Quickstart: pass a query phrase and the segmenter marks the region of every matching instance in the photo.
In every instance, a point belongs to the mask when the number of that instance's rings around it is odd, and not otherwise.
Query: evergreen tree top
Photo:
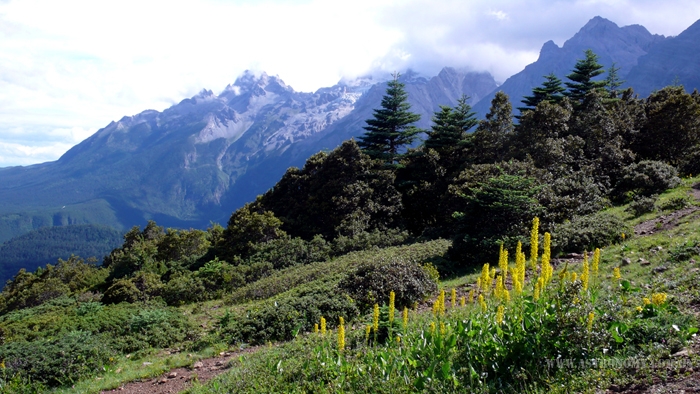
[[[408,95],[405,90],[405,85],[399,81],[400,73],[393,73],[393,79],[387,83],[387,90],[381,101],[381,108],[374,110],[374,118],[366,121],[365,134],[359,138],[358,144],[366,154],[375,159],[380,159],[390,164],[395,163],[400,157],[398,152],[401,147],[411,144],[421,130],[412,125],[420,119],[420,115],[410,111],[410,103],[408,103]]]
[[[578,60],[573,71],[567,77],[571,82],[564,83],[569,89],[565,94],[575,102],[582,102],[587,93],[593,90],[602,90],[606,85],[606,81],[593,81],[594,78],[604,73],[603,66],[598,63],[598,57],[591,49],[585,50],[585,59]]]

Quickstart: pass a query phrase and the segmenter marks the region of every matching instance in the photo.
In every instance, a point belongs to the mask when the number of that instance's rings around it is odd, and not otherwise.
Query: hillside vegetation
[[[406,149],[418,132],[397,74],[361,141],[347,141],[333,151],[312,156],[301,169],[291,168],[271,190],[233,213],[225,228],[215,225],[206,230],[165,229],[152,220],[143,228],[133,227],[98,268],[74,256],[31,273],[20,270],[0,294],[1,386],[5,392],[95,392],[180,366],[192,366],[202,357],[260,346],[230,362],[232,370],[207,384],[191,388],[195,392],[460,392],[587,391],[625,383],[637,376],[668,379],[688,371],[664,360],[695,362],[688,351],[698,327],[693,308],[700,303],[694,260],[699,253],[697,201],[690,196],[700,150],[700,95],[672,86],[639,100],[630,89],[621,93],[612,69],[607,79],[590,50],[574,67],[565,88],[553,77],[525,99],[517,125],[513,122],[509,97],[498,93],[484,122],[476,122],[466,98],[436,113],[426,141],[415,149]],[[629,369],[600,367],[616,360],[637,360]]]

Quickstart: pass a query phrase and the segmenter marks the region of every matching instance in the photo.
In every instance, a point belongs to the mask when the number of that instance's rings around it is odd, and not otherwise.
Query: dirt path
[[[157,377],[128,382],[115,389],[103,391],[100,393],[141,394],[156,394],[177,393],[181,392],[189,387],[193,381],[203,383],[226,371],[230,360],[241,355],[251,353],[258,349],[258,347],[250,347],[234,352],[222,352],[219,356],[198,361],[194,363],[193,368],[188,368],[184,367],[171,370]]]
[[[635,235],[642,236],[654,234],[655,232],[668,230],[673,228],[678,225],[679,221],[683,218],[699,210],[700,210],[697,206],[692,206],[646,221],[634,227],[634,231]],[[700,201],[700,183],[691,186],[690,196],[697,201]]]

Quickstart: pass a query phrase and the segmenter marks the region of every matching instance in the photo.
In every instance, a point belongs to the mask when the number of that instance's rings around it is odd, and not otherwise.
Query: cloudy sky
[[[500,83],[536,59],[541,45],[551,39],[560,46],[594,16],[600,15],[622,26],[639,23],[655,34],[676,35],[700,18],[700,2],[693,0],[540,0],[518,1],[478,0],[203,0],[194,1],[166,0],[0,0],[0,166],[25,165],[58,159],[61,154],[113,120],[149,109],[162,110],[204,88],[219,92],[246,69],[277,75],[299,92],[335,84],[341,78],[411,68],[429,77],[437,73],[444,65],[490,71]]]

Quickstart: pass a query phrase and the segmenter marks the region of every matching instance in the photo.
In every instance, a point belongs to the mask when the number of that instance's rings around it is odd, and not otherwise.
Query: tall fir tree
[[[523,107],[518,107],[521,113],[527,110],[534,110],[540,102],[558,103],[564,98],[563,94],[566,89],[562,86],[562,82],[553,72],[548,75],[544,76],[545,80],[541,86],[534,88],[532,96],[525,96],[521,102],[526,105]]]
[[[420,115],[410,111],[410,104],[407,100],[408,96],[405,90],[405,85],[399,81],[400,73],[395,73],[392,80],[388,82],[386,93],[383,97],[380,109],[374,109],[374,118],[366,121],[365,134],[359,138],[358,144],[363,151],[372,158],[381,160],[388,164],[395,164],[401,157],[399,150],[406,145],[410,145],[422,130],[412,125],[420,119]]]
[[[605,87],[611,99],[615,99],[619,98],[620,94],[619,88],[623,85],[625,81],[621,80],[618,73],[620,69],[614,62],[607,71],[607,75],[605,79]]]
[[[491,108],[479,125],[473,136],[473,145],[470,159],[476,164],[493,163],[507,159],[510,147],[510,139],[512,136],[514,128],[512,112],[512,107],[508,95],[501,91],[498,91],[491,103]]]
[[[578,60],[571,74],[566,77],[571,81],[565,83],[569,90],[564,94],[571,99],[573,103],[578,103],[582,102],[588,93],[594,90],[601,90],[605,88],[606,84],[605,80],[594,81],[593,78],[597,77],[605,72],[602,65],[598,63],[598,57],[591,49],[585,50],[585,59]]]
[[[428,137],[425,142],[425,148],[434,149],[442,156],[458,148],[467,146],[468,140],[468,131],[478,124],[471,106],[467,102],[470,97],[463,95],[458,101],[457,106],[453,108],[446,106],[440,106],[441,110],[435,113],[433,119],[433,125],[430,131],[428,131]]]

